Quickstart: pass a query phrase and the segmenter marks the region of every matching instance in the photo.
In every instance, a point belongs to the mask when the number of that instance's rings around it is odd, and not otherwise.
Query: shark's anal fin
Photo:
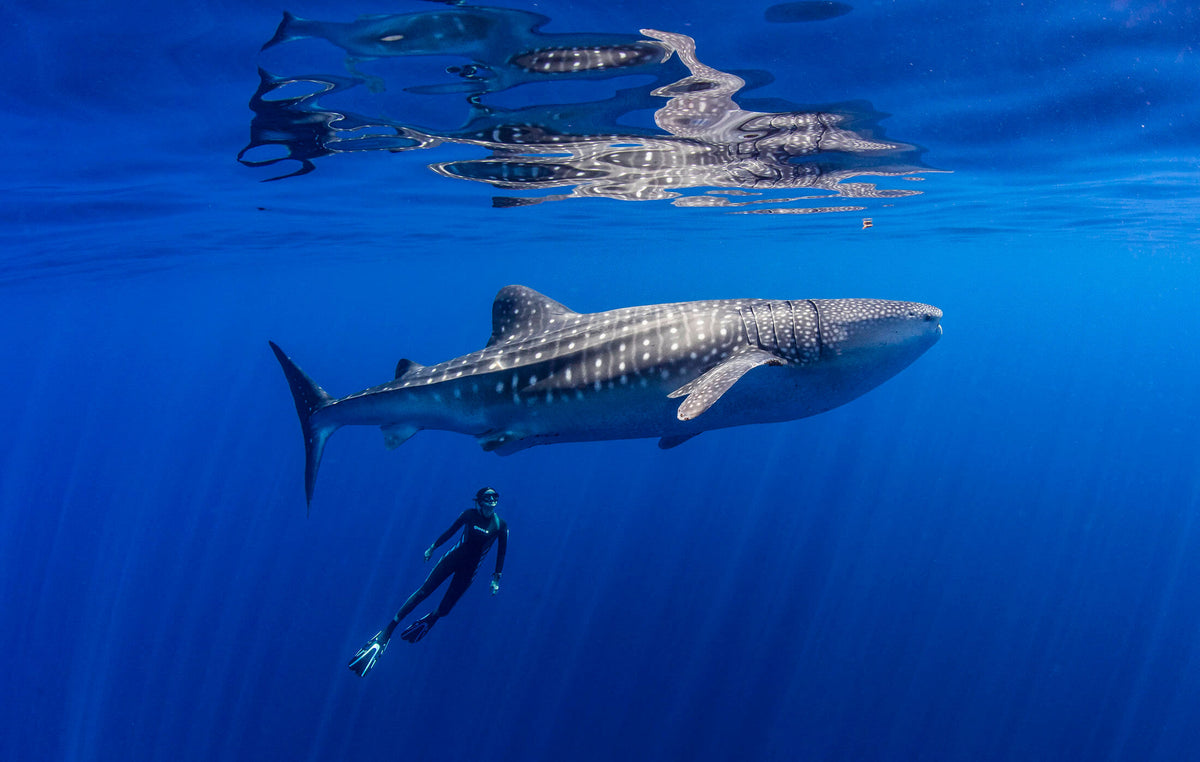
[[[750,370],[761,365],[782,365],[786,362],[781,358],[760,348],[746,348],[735,353],[719,364],[692,381],[670,393],[668,398],[686,397],[677,412],[677,418],[681,421],[689,421],[703,413],[714,403],[746,373]]]
[[[477,440],[484,452],[492,452],[504,456],[529,448],[539,443],[538,438],[528,438],[517,432],[506,430],[496,430],[477,436]]]
[[[395,449],[401,445],[414,435],[420,429],[414,426],[406,424],[388,424],[380,427],[384,437],[384,444],[386,449],[391,450]]]
[[[696,436],[696,434],[688,434],[684,435],[677,435],[665,436],[659,439],[658,446],[661,449],[666,450],[674,448]]]

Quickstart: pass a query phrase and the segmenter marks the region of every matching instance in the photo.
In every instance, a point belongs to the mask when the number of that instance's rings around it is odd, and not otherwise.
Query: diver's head
[[[486,516],[491,516],[494,511],[499,499],[499,494],[494,488],[488,487],[484,487],[477,491],[475,498],[475,502],[479,510]]]

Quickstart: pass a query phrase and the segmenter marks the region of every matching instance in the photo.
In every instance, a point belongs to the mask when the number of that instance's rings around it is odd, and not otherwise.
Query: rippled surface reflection
[[[265,59],[287,47],[292,66],[299,67],[307,60],[296,46],[331,43],[344,51],[343,73],[281,75],[260,68],[260,84],[252,99],[251,140],[238,159],[248,166],[288,169],[267,179],[295,177],[315,170],[314,160],[337,153],[369,151],[404,152],[457,145],[481,148],[480,157],[430,162],[430,168],[441,176],[486,183],[498,189],[531,193],[493,197],[494,206],[508,207],[585,197],[631,200],[669,200],[677,206],[736,207],[739,213],[806,213],[859,210],[865,207],[830,203],[841,199],[894,198],[919,194],[911,188],[881,188],[863,178],[905,177],[925,171],[918,147],[886,138],[877,123],[883,117],[863,101],[778,111],[743,109],[734,99],[744,88],[773,81],[768,72],[724,72],[701,63],[691,36],[646,28],[639,35],[541,33],[546,17],[518,10],[455,6],[427,12],[365,17],[350,23],[318,22],[286,14],[274,37],[263,46]],[[457,61],[439,68],[382,66],[409,57],[438,57]],[[564,102],[539,103],[548,85],[573,85]],[[589,86],[607,97],[579,100]],[[449,129],[432,124],[447,121],[458,126]]]

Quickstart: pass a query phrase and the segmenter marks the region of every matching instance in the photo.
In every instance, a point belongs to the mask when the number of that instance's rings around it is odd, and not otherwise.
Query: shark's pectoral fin
[[[392,450],[400,446],[420,430],[414,426],[406,424],[388,424],[380,427],[384,437],[384,445],[388,450]]]
[[[786,363],[783,359],[767,351],[756,348],[748,348],[734,354],[692,381],[670,393],[668,398],[686,397],[677,412],[677,418],[681,421],[689,421],[703,413],[714,403],[746,373],[750,370],[761,365],[781,365]]]
[[[658,443],[658,447],[664,450],[671,449],[693,438],[697,434],[688,434],[684,435],[679,435],[665,436],[661,438]]]

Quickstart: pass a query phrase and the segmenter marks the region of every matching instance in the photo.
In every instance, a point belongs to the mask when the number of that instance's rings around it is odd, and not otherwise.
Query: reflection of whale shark
[[[695,57],[695,40],[680,34],[646,29],[640,31],[674,52],[689,71],[689,76],[651,91],[653,97],[668,99],[653,115],[664,136],[601,135],[589,139],[548,135],[543,131],[522,143],[522,153],[516,157],[495,142],[478,141],[499,154],[490,158],[432,164],[434,171],[447,176],[478,180],[506,189],[528,189],[573,186],[571,193],[527,199],[497,198],[498,206],[512,206],[587,196],[639,200],[674,199],[677,206],[747,206],[764,200],[733,202],[722,196],[684,196],[675,189],[706,187],[725,189],[818,189],[849,198],[893,198],[920,194],[911,189],[880,189],[871,183],[848,181],[862,175],[905,175],[925,170],[889,157],[917,151],[913,146],[875,138],[854,129],[857,118],[850,112],[757,112],[744,110],[732,99],[746,84],[741,77],[706,66]],[[844,211],[848,207],[815,207],[803,211]],[[766,198],[768,202],[792,202],[808,198]]]
[[[303,19],[285,11],[275,35],[263,46],[263,50],[304,39],[323,39],[345,50],[355,60],[430,55],[466,57],[474,62],[466,77],[478,80],[492,79],[487,88],[494,91],[541,75],[574,74],[631,68],[664,60],[668,51],[656,43],[616,34],[547,34],[539,30],[550,18],[521,10],[460,5],[426,12],[365,16],[351,23],[327,22]]]
[[[343,425],[379,425],[391,449],[422,429],[440,429],[473,435],[484,449],[506,455],[542,443],[660,437],[660,447],[669,448],[707,430],[746,424],[785,421],[811,416],[851,401],[907,367],[941,337],[941,310],[924,304],[870,299],[719,300],[645,306],[582,315],[522,285],[503,288],[494,300],[492,337],[483,350],[427,367],[408,360],[399,361],[394,380],[339,399],[330,397],[275,345],[271,344],[290,384],[304,434],[306,450],[306,493],[310,502],[325,441]]]
[[[678,206],[740,206],[787,203],[794,206],[752,210],[757,212],[845,210],[850,206],[794,205],[797,201],[841,198],[895,198],[920,193],[911,189],[882,189],[860,179],[925,173],[918,147],[884,138],[877,124],[883,116],[862,101],[805,108],[779,101],[734,101],[746,91],[774,79],[767,72],[726,72],[699,62],[694,39],[682,34],[646,29],[637,35],[542,33],[545,17],[521,11],[460,5],[435,11],[364,18],[347,24],[313,21],[286,15],[266,51],[314,40],[335,44],[347,53],[345,74],[277,76],[262,70],[259,88],[252,98],[251,141],[238,157],[247,166],[267,166],[291,160],[300,166],[284,177],[311,172],[318,157],[346,152],[426,150],[449,144],[482,148],[486,155],[429,164],[442,176],[482,182],[503,190],[550,191],[553,195],[494,198],[495,206],[522,206],[567,198],[595,197],[637,201],[670,199]],[[443,126],[416,123],[412,98],[458,95],[466,101],[463,115],[436,118]],[[396,79],[404,58],[436,55],[463,58],[429,82],[430,67],[419,68],[422,81]],[[620,88],[594,101],[579,97],[599,81],[618,79]],[[814,189],[817,194],[775,198],[764,192]],[[548,93],[570,94],[566,103],[538,101]],[[731,200],[736,190],[751,190],[757,198]],[[515,109],[498,105],[499,99],[527,104]],[[354,101],[356,111],[337,107],[343,101]],[[455,96],[439,103],[464,103]],[[356,110],[368,102],[373,113]],[[436,117],[419,107],[427,121]]]

